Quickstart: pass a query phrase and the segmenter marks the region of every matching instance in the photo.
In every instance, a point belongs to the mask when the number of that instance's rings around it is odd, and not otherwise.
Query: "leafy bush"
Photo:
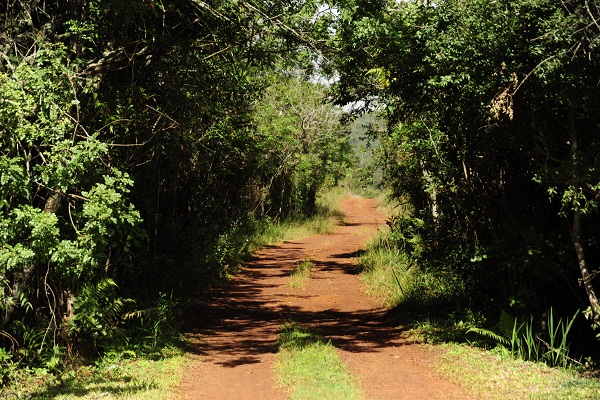
[[[0,386],[5,383],[8,378],[14,370],[14,364],[12,360],[12,353],[1,347],[0,348]]]

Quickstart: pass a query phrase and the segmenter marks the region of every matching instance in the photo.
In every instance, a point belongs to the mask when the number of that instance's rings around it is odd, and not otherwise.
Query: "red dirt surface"
[[[325,339],[330,339],[358,381],[367,399],[473,399],[457,386],[441,378],[432,367],[435,354],[419,345],[402,338],[403,329],[386,318],[385,310],[378,301],[363,294],[356,267],[356,256],[386,219],[378,212],[376,199],[351,198],[344,201],[340,207],[346,216],[345,221],[333,234],[322,235],[267,248],[258,253],[255,258],[229,286],[210,292],[206,301],[199,300],[191,309],[186,325],[191,338],[189,364],[184,372],[184,378],[176,394],[178,399],[253,400],[283,400],[288,398],[288,393],[277,385],[273,367],[277,345],[277,337],[281,323],[291,320],[302,323]],[[316,269],[304,288],[289,287],[290,273],[297,264],[308,258],[313,259]]]

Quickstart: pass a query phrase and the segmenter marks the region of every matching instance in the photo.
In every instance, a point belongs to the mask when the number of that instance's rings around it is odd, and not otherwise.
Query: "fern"
[[[498,328],[502,335],[507,338],[512,337],[515,332],[515,327],[517,323],[517,318],[502,310],[500,316],[498,323]],[[519,329],[516,330],[518,333]]]
[[[87,283],[82,287],[80,295],[73,298],[74,316],[71,321],[69,332],[72,336],[79,337],[86,337],[91,340],[97,345],[99,340],[112,336],[117,327],[118,323],[124,319],[123,312],[126,304],[133,302],[132,300],[125,299],[118,297],[117,292],[118,287],[112,279],[105,278],[96,283]]]
[[[472,328],[467,332],[472,332],[488,338],[503,346],[507,347],[513,355],[524,360],[535,361],[542,361],[551,366],[559,366],[566,367],[571,363],[577,363],[577,360],[573,360],[568,356],[569,344],[567,340],[567,336],[572,327],[573,323],[579,312],[576,312],[572,319],[568,319],[564,321],[560,319],[555,323],[552,307],[548,314],[548,342],[542,339],[535,330],[534,317],[532,316],[526,321],[519,323],[518,319],[503,311],[498,324],[499,334],[487,329],[479,328]]]
[[[466,332],[472,332],[488,338],[494,341],[499,344],[503,345],[508,346],[511,344],[509,340],[502,336],[490,330],[482,328],[472,327]]]

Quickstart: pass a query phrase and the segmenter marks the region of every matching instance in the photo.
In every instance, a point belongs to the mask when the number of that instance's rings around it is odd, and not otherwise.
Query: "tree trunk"
[[[11,289],[10,289],[8,297],[12,300],[6,305],[6,309],[2,321],[1,327],[3,328],[10,322],[15,311],[19,300],[19,295],[25,288],[28,282],[33,275],[36,269],[36,265],[32,264],[20,271],[16,271],[14,274],[14,283]],[[55,214],[59,209],[62,196],[59,190],[51,194],[46,200],[45,206],[43,211],[48,213]]]
[[[592,278],[588,269],[581,237],[582,223],[581,212],[577,205],[574,205],[573,216],[573,221],[571,231],[572,240],[577,258],[579,267],[581,274],[581,281],[586,291],[591,308],[592,313],[592,317],[596,322],[600,322],[600,305],[591,282]],[[575,188],[580,188],[579,173],[580,164],[579,160],[580,158],[578,146],[578,135],[575,111],[572,107],[569,110],[569,123],[572,170],[572,183]]]
[[[425,180],[428,185],[428,190],[427,192],[429,199],[431,213],[434,224],[434,229],[438,230],[439,216],[438,203],[437,194],[437,190],[436,185],[428,170],[424,168],[423,164],[421,161],[422,174]]]

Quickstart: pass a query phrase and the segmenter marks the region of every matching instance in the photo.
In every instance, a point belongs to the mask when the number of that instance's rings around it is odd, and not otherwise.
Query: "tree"
[[[281,217],[313,214],[316,208],[316,195],[321,186],[336,184],[344,175],[347,168],[351,165],[350,150],[346,134],[340,123],[341,111],[326,101],[326,87],[316,83],[307,82],[295,75],[285,77],[274,77],[263,98],[258,101],[256,114],[257,134],[264,154],[259,167],[260,174],[265,183],[263,200],[260,206],[266,213]]]
[[[593,2],[564,2],[560,4],[543,0],[526,0],[514,2],[472,1],[441,1],[432,6],[413,2],[373,1],[341,1],[338,35],[340,80],[335,91],[338,103],[358,102],[366,109],[380,108],[388,119],[388,132],[382,139],[387,157],[384,167],[395,196],[409,200],[417,218],[427,223],[427,229],[420,230],[426,245],[420,259],[428,267],[458,275],[470,288],[471,300],[491,308],[512,307],[515,312],[542,312],[547,302],[559,302],[567,308],[583,306],[577,286],[577,271],[585,287],[591,315],[598,315],[589,263],[597,264],[597,156],[598,122],[594,110],[598,104],[598,59],[594,49],[598,42],[597,5]],[[563,218],[571,213],[570,228],[565,232]]]
[[[10,337],[22,344],[26,336],[40,341],[30,345],[50,350],[50,356],[34,354],[29,362],[60,359],[61,352],[95,349],[99,352],[119,338],[117,326],[122,322],[121,313],[136,300],[138,308],[161,297],[159,293],[181,286],[182,265],[197,265],[220,274],[228,261],[223,253],[234,252],[230,233],[244,225],[258,200],[253,188],[267,150],[259,140],[254,122],[255,105],[274,65],[293,50],[299,49],[292,58],[297,65],[313,65],[311,53],[325,26],[312,17],[317,6],[314,2],[182,1],[93,1],[51,2],[19,0],[0,5],[0,234],[1,306],[3,310],[0,341]],[[110,309],[110,317],[98,317]]]

